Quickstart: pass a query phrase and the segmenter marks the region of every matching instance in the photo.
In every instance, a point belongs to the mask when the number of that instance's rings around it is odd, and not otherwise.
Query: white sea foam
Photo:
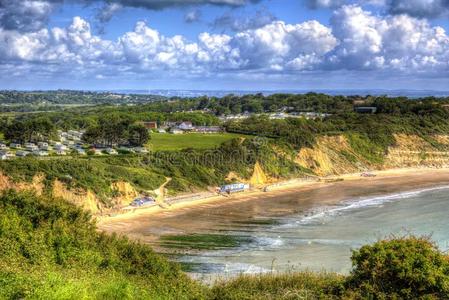
[[[267,273],[271,271],[269,269],[254,265],[250,264],[240,263],[226,263],[224,266],[224,270],[223,270],[225,274],[254,274]]]
[[[283,240],[280,236],[276,237],[264,237],[258,236],[260,237],[255,237],[255,241],[256,247],[266,249],[273,249],[281,247],[284,245],[284,241]]]
[[[411,198],[418,196],[421,194],[435,191],[449,189],[449,186],[440,186],[438,187],[428,188],[417,190],[386,195],[365,198],[348,200],[339,205],[335,206],[320,207],[310,211],[299,219],[297,219],[293,222],[285,222],[287,223],[280,226],[285,227],[292,227],[296,225],[303,225],[312,224],[323,221],[327,217],[338,215],[344,212],[369,207],[379,207],[387,203],[399,200]]]

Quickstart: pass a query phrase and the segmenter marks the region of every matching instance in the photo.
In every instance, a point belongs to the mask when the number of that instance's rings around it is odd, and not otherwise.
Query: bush
[[[89,215],[73,205],[61,200],[45,197],[37,197],[32,194],[9,191],[0,195],[0,299],[202,299],[203,288],[192,281],[182,272],[177,264],[169,262],[163,257],[157,254],[149,247],[115,235],[111,236],[98,232]]]
[[[352,252],[353,269],[348,280],[348,287],[362,298],[385,299],[449,299],[449,258],[440,252],[435,245],[426,238],[409,237],[383,240],[372,245],[364,246],[359,250]]]

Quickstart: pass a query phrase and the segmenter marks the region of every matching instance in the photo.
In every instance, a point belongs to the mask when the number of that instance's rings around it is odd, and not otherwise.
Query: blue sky
[[[22,0],[0,0],[0,89],[76,89],[93,90],[134,89],[194,89],[257,90],[292,89],[424,89],[447,90],[449,70],[448,2],[444,0],[180,0]]]

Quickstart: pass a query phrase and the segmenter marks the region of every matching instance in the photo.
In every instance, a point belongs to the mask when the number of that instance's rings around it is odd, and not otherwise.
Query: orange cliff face
[[[264,172],[259,162],[257,161],[254,167],[254,170],[252,175],[250,179],[250,184],[253,186],[260,186],[265,184],[269,181],[267,176]]]
[[[304,148],[300,150],[295,160],[295,162],[305,168],[312,170],[317,175],[321,176],[338,175],[358,172],[358,171],[370,168],[370,164],[352,149],[346,137],[339,135],[341,136],[326,136],[317,138],[316,145],[312,148]],[[357,162],[350,161],[346,156],[341,154],[346,152],[357,158]]]
[[[109,210],[120,208],[127,205],[139,195],[132,185],[126,182],[116,182],[110,185],[115,195],[111,200],[111,207],[106,207],[95,193],[89,190],[85,190],[80,188],[74,189],[70,189],[62,182],[56,179],[52,184],[51,188],[48,192],[54,197],[61,198],[82,208],[90,212],[94,215],[100,214]],[[44,182],[45,178],[44,174],[36,174],[31,182],[16,182],[4,174],[0,173],[0,191],[10,190],[10,189],[18,191],[29,191],[41,196],[45,191],[45,186]]]
[[[101,208],[100,202],[94,193],[90,191],[86,191],[82,189],[71,190],[66,187],[60,180],[54,180],[52,190],[51,192],[53,197],[60,198],[72,203],[92,213],[92,214],[96,214],[100,212]]]
[[[45,176],[42,174],[38,174],[34,176],[31,182],[15,182],[8,177],[1,173],[0,174],[0,191],[2,191],[12,189],[18,191],[30,191],[34,192],[38,195],[42,195],[43,192],[45,187],[44,183]]]
[[[385,156],[383,164],[374,164],[365,159],[352,148],[344,135],[319,137],[313,148],[302,148],[294,161],[303,167],[311,170],[317,175],[321,176],[340,175],[361,172],[374,169],[385,169],[411,167],[431,167],[440,168],[449,166],[449,136],[441,135],[431,137],[441,145],[438,148],[422,138],[414,135],[395,134],[395,145],[389,147]],[[352,159],[348,159],[349,155]]]
[[[114,192],[115,196],[113,199],[113,205],[118,207],[122,206],[126,206],[139,196],[139,194],[137,190],[129,183],[124,181],[120,181],[111,184],[111,188]]]

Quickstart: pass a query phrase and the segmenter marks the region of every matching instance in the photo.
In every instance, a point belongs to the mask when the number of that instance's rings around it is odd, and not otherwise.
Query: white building
[[[34,151],[38,150],[40,148],[36,147],[38,146],[32,143],[28,143],[26,144],[25,145],[26,150],[31,151],[31,152]]]
[[[183,134],[184,132],[184,131],[180,129],[172,128],[170,131],[170,133],[175,134]]]
[[[140,153],[144,154],[149,152],[148,151],[146,148],[141,147],[138,147],[134,148],[134,149],[136,153]]]
[[[42,157],[47,156],[49,155],[47,151],[36,150],[31,153],[35,156],[39,156]]]
[[[80,155],[86,155],[86,154],[85,150],[80,148],[76,148],[75,151]]]
[[[11,158],[15,156],[12,152],[5,150],[1,151],[0,152],[0,156],[5,157],[4,159],[6,159]]]
[[[39,147],[41,149],[39,150],[48,151],[52,150],[52,147],[51,146],[43,146]]]
[[[191,122],[182,122],[178,127],[178,129],[183,130],[193,130],[194,128]]]
[[[66,151],[67,149],[68,148],[64,145],[60,144],[56,144],[54,147],[55,150],[58,151]]]
[[[56,154],[61,156],[65,156],[67,154],[65,150],[59,149],[55,151]]]
[[[118,153],[115,149],[111,148],[107,148],[105,151],[110,155],[117,155]]]

